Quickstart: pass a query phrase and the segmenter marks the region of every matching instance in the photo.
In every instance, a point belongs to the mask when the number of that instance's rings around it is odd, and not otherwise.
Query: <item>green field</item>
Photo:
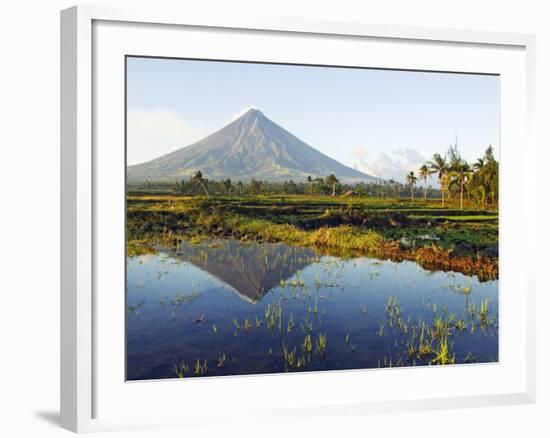
[[[321,252],[347,256],[362,254],[396,260],[414,260],[428,269],[451,270],[477,275],[484,279],[498,278],[498,211],[484,210],[466,205],[460,210],[456,202],[449,201],[443,209],[439,200],[412,200],[405,198],[389,198],[326,196],[321,195],[194,196],[130,194],[127,199],[128,254],[143,251],[143,246],[176,245],[179,240],[198,242],[213,238],[236,239],[245,241],[285,242],[293,245],[314,247]]]

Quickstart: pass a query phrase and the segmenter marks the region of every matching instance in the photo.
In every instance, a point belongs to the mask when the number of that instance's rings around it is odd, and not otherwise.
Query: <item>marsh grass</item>
[[[200,294],[196,293],[192,293],[190,294],[177,294],[173,296],[172,300],[172,304],[176,306],[179,306],[185,303],[190,303],[198,299],[200,295]]]
[[[195,362],[194,369],[194,375],[199,377],[202,376],[206,375],[208,371],[207,359],[205,358],[202,363],[198,357]]]
[[[219,368],[223,368],[224,367],[226,362],[227,362],[227,357],[225,352],[218,357],[217,363],[217,367]]]
[[[398,356],[397,361],[414,365],[419,361],[424,364],[437,365],[447,365],[457,363],[456,354],[453,350],[453,338],[466,333],[470,327],[469,334],[473,335],[477,327],[487,333],[491,329],[496,329],[496,318],[490,313],[490,300],[486,299],[481,302],[479,308],[473,303],[467,301],[463,316],[459,317],[456,313],[448,313],[446,305],[439,308],[435,302],[431,305],[432,317],[432,322],[427,322],[423,319],[413,322],[409,319],[404,320],[401,306],[396,298],[389,296],[386,305],[387,321],[379,322],[379,336],[383,336],[386,323],[400,334],[395,341],[395,347],[403,342],[398,339],[404,339],[405,351],[404,359]],[[382,361],[379,366],[388,366],[390,362],[394,367],[398,362]]]
[[[360,254],[395,260],[412,260],[429,269],[443,269],[478,275],[482,279],[498,278],[498,262],[495,257],[482,255],[486,249],[491,255],[498,244],[498,217],[493,215],[490,220],[479,220],[484,212],[473,209],[466,213],[447,208],[441,209],[435,204],[427,208],[425,203],[410,203],[388,199],[357,198],[350,207],[346,199],[296,195],[280,198],[267,196],[249,197],[212,197],[208,199],[198,197],[172,196],[170,200],[165,196],[128,196],[127,225],[128,234],[127,255],[131,257],[152,251],[155,244],[174,245],[181,240],[199,243],[212,238],[230,238],[245,241],[281,242],[293,245],[312,247],[344,257]],[[403,238],[415,244],[405,249],[400,244]],[[438,240],[423,239],[431,232]],[[290,287],[300,287],[300,281],[296,280]]]
[[[302,343],[302,348],[305,353],[309,355],[310,354],[313,352],[313,344],[312,339],[310,334],[307,334],[304,338],[303,342]]]
[[[174,366],[174,371],[176,375],[178,378],[182,378],[186,377],[186,376],[189,371],[189,367],[187,363],[186,362],[182,360]]]
[[[292,332],[294,328],[294,325],[293,316],[291,312],[288,320],[287,323],[287,333],[291,333]]]
[[[317,353],[322,356],[326,355],[327,345],[327,338],[326,334],[322,333],[319,333],[316,339],[315,343],[316,347],[315,346],[316,353]]]
[[[265,316],[266,327],[271,330],[277,328],[282,329],[282,306],[280,302],[275,303],[269,303],[266,305],[264,314]]]

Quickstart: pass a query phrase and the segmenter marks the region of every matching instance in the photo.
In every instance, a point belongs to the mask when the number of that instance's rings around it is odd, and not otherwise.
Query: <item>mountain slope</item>
[[[175,180],[189,177],[199,169],[206,178],[218,180],[228,178],[245,182],[253,178],[275,182],[287,180],[304,181],[308,176],[317,177],[325,177],[332,173],[343,182],[352,182],[376,180],[376,178],[344,165],[311,147],[269,119],[259,110],[251,109],[237,119],[211,135],[198,142],[145,163],[127,167],[127,181],[160,180]]]

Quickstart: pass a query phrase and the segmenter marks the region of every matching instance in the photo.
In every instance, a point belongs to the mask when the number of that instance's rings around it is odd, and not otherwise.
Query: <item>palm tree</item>
[[[447,181],[448,165],[445,157],[438,153],[433,155],[432,160],[427,163],[432,174],[437,174],[440,183],[441,193],[441,198],[442,208],[445,204],[445,189]]]
[[[334,174],[330,174],[326,179],[326,181],[325,181],[327,185],[332,186],[332,192],[331,196],[335,196],[336,194],[336,186],[339,182],[339,181]]]
[[[448,167],[449,173],[450,183],[457,183],[459,187],[460,199],[460,210],[463,210],[463,206],[464,188],[470,173],[470,167],[466,161],[461,157],[455,144],[455,148],[451,147],[450,146],[448,154],[449,158],[449,163]]]
[[[232,183],[230,179],[227,179],[222,182],[222,183],[225,189],[227,195],[229,195],[232,188]]]
[[[201,186],[205,192],[206,196],[210,196],[206,186],[207,179],[203,178],[202,172],[198,169],[193,176],[192,181],[197,184],[201,185]]]
[[[307,181],[308,189],[308,193],[311,194],[313,193],[313,180],[311,176],[309,175],[308,174]]]
[[[460,190],[460,210],[463,210],[463,204],[464,190],[469,179],[470,179],[471,171],[470,165],[465,161],[461,159],[454,164],[452,168],[452,172],[454,176],[458,182]]]
[[[489,146],[485,152],[484,156],[476,161],[473,166],[474,171],[473,175],[473,179],[475,182],[475,190],[481,199],[481,205],[484,209],[487,202],[488,204],[488,195],[491,199],[489,203],[494,204],[498,191],[498,163],[494,157],[492,146]]]
[[[492,146],[489,146],[486,151],[483,159],[485,163],[484,173],[484,177],[488,191],[491,195],[491,204],[495,205],[495,198],[498,192],[498,181],[499,177],[498,170],[498,163],[494,157],[493,150]]]
[[[423,164],[419,169],[419,178],[424,181],[424,199],[427,200],[427,180],[430,175],[431,175],[430,170],[427,164]]]
[[[249,189],[252,195],[255,195],[260,194],[261,190],[261,182],[257,180],[254,178],[252,178],[250,182]]]
[[[472,180],[475,184],[474,192],[478,195],[481,201],[481,208],[484,209],[486,201],[486,196],[485,171],[485,158],[478,158],[473,165],[474,172]]]
[[[407,184],[409,185],[411,193],[411,201],[414,200],[414,186],[416,183],[418,179],[415,175],[413,171],[412,171],[408,173],[406,177]]]

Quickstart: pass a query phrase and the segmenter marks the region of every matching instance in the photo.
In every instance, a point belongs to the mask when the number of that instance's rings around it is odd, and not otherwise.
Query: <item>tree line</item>
[[[294,195],[292,194],[333,196],[342,195],[350,195],[397,198],[407,196],[413,200],[415,196],[422,196],[426,199],[439,197],[443,208],[448,200],[459,200],[460,209],[463,209],[465,199],[484,208],[488,206],[496,206],[498,202],[499,166],[490,145],[482,157],[470,164],[461,156],[456,145],[449,148],[446,154],[436,153],[416,171],[410,171],[405,178],[405,184],[392,179],[350,184],[341,182],[333,173],[324,178],[308,176],[305,181],[290,180],[279,182],[264,181],[253,178],[247,182],[228,179],[217,180],[205,178],[201,171],[197,170],[190,178],[174,181],[148,181],[128,185],[129,192],[170,193],[191,196],[195,195],[216,196]],[[439,187],[435,188],[428,185],[428,179],[432,176],[436,177]],[[418,187],[419,181],[424,183]]]
[[[331,174],[324,178],[308,176],[305,181],[296,181],[292,179],[280,182],[265,181],[253,178],[247,182],[229,179],[216,180],[205,178],[199,169],[189,178],[176,181],[146,181],[139,183],[129,183],[128,192],[145,193],[171,193],[189,196],[201,195],[208,196],[244,196],[267,195],[291,195],[295,194],[308,195],[339,196],[346,194],[350,195],[380,197],[398,197],[407,196],[409,189],[407,185],[391,179],[368,182],[358,182],[353,184],[340,182],[335,175]],[[439,196],[439,190],[430,187],[425,190],[429,197]],[[420,189],[414,188],[419,193]]]

